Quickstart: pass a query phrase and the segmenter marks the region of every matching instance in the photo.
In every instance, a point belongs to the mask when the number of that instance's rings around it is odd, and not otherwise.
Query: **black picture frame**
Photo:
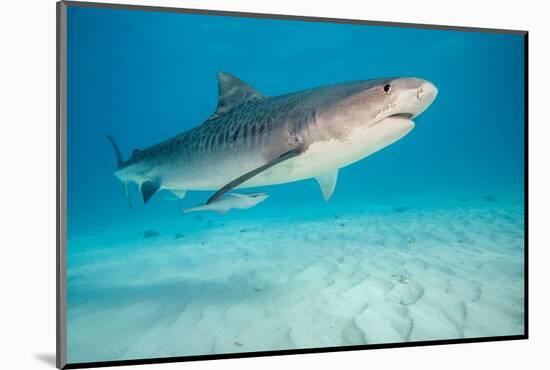
[[[528,112],[529,108],[528,91],[528,31],[520,30],[482,28],[362,20],[243,12],[136,5],[73,1],[61,1],[56,3],[57,50],[56,79],[56,256],[56,366],[60,369],[69,369],[180,362],[300,354],[408,347],[503,341],[528,339],[529,326],[528,315],[528,279],[529,273],[528,248],[528,216],[529,212],[528,193],[529,154],[528,149]],[[66,222],[67,215],[65,198],[67,193],[66,184],[66,114],[67,98],[66,94],[67,68],[66,60],[67,36],[67,7],[79,7],[147,11],[254,18],[363,25],[371,25],[441,30],[450,30],[521,35],[524,40],[524,190],[524,334],[515,335],[420,341],[400,343],[374,344],[250,352],[137,359],[75,363],[67,363],[66,346],[67,342],[66,333],[66,296],[67,292],[66,281]]]

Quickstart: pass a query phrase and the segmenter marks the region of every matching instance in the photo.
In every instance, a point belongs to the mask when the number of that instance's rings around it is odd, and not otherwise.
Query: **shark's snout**
[[[432,103],[435,99],[436,95],[437,97],[438,90],[435,85],[427,81],[424,81],[417,89],[417,99],[421,101],[425,101],[428,105]]]
[[[401,98],[401,109],[410,114],[411,118],[415,118],[427,109],[434,101],[438,93],[438,90],[436,86],[430,82],[426,80],[415,78],[407,78],[402,82],[406,87],[402,90],[403,94]]]

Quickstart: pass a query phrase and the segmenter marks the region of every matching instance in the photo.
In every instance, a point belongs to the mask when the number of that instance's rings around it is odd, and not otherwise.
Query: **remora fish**
[[[390,78],[343,83],[315,88],[279,96],[266,97],[244,82],[229,74],[220,72],[218,76],[219,99],[216,111],[201,125],[143,150],[135,149],[128,160],[123,160],[120,151],[113,139],[109,137],[115,151],[118,165],[115,174],[126,186],[132,182],[138,185],[145,203],[159,190],[169,190],[181,199],[190,190],[216,190],[206,204],[211,203],[232,189],[281,184],[312,178],[318,181],[325,201],[330,198],[335,188],[339,169],[370,155],[402,138],[414,128],[412,119],[424,111],[435,99],[438,90],[431,82],[417,78]]]
[[[231,209],[246,209],[251,208],[268,198],[268,193],[257,193],[247,194],[229,193],[208,204],[183,210],[183,213],[186,213],[202,211],[214,211],[223,215]]]

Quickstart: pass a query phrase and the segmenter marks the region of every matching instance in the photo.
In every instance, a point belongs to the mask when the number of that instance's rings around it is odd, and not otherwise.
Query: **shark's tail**
[[[106,137],[109,142],[110,142],[112,146],[116,157],[117,163],[117,168],[121,168],[124,163],[124,159],[123,161],[122,156],[119,148],[113,137],[112,137],[108,135]]]
[[[121,168],[123,166],[124,162],[119,148],[116,142],[112,136],[106,135],[106,139],[110,142],[113,148],[116,157],[117,163],[117,169]],[[125,194],[128,204],[129,208],[133,208],[130,198],[128,190],[128,181],[123,181],[123,185]]]

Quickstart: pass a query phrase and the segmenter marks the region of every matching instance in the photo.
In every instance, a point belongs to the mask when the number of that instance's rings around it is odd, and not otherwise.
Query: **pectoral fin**
[[[338,174],[338,169],[326,172],[320,175],[315,178],[319,184],[325,201],[328,201],[331,197],[334,191],[337,182]]]
[[[230,182],[224,186],[219,190],[211,197],[209,199],[206,204],[210,204],[218,199],[224,194],[234,188],[260,173],[282,162],[295,157],[301,154],[302,152],[301,148],[295,148],[285,153],[261,166],[241,176]]]

